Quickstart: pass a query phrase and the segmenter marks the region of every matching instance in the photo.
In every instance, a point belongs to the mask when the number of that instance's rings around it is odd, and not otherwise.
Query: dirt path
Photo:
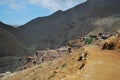
[[[85,67],[84,74],[82,80],[120,80],[120,53],[115,52],[106,50],[101,50],[97,47],[93,46],[89,46],[84,49],[89,52],[89,57],[87,61],[88,61]]]
[[[86,46],[83,48],[77,50],[70,54],[68,54],[63,58],[53,61],[49,63],[44,63],[35,67],[22,71],[15,74],[7,79],[5,80],[120,80],[120,53],[114,52],[116,51],[104,50],[100,50],[99,47],[92,45],[90,46]],[[80,57],[80,53],[83,53],[86,52],[88,53],[88,58],[84,67],[80,70],[80,66],[82,63],[82,61],[78,61],[79,57]],[[51,79],[48,79],[49,78]]]

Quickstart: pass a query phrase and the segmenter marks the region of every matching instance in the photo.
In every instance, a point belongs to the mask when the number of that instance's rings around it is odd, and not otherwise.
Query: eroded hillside
[[[25,70],[17,72],[10,74],[2,79],[5,80],[119,80],[120,66],[120,54],[119,50],[120,48],[116,46],[120,46],[120,44],[118,44],[120,40],[118,36],[115,36],[118,38],[113,38],[114,40],[115,46],[111,46],[116,48],[112,50],[107,49],[109,48],[103,49],[102,50],[103,45],[98,46],[98,45],[93,44],[89,45],[86,45],[80,48],[73,50],[73,52],[69,54],[67,54],[63,57],[55,59],[55,60],[43,63],[44,64],[37,65],[31,68],[29,68]],[[110,45],[112,40],[111,37],[106,40],[103,40],[102,43],[108,42]],[[109,43],[108,41],[109,39]]]

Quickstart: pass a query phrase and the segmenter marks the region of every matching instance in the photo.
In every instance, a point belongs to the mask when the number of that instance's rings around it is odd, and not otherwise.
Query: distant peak
[[[1,20],[0,23],[3,23]]]
[[[58,10],[57,12],[64,12],[62,10]]]
[[[0,24],[4,24],[1,20],[0,23]]]
[[[54,13],[51,15],[57,15],[63,13],[65,11],[59,10]]]
[[[54,13],[60,13],[64,11],[61,10],[59,10]]]

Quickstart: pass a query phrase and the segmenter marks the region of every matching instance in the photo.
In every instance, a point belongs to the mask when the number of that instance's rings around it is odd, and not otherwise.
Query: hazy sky
[[[15,25],[20,25],[24,24],[29,21],[37,17],[43,16],[47,16],[53,13],[58,10],[66,10],[87,0],[0,0],[0,21],[1,21],[8,24]]]

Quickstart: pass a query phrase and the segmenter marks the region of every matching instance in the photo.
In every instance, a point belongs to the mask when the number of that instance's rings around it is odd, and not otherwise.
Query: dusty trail
[[[120,73],[119,75],[120,71],[120,53],[119,53],[112,51],[105,50],[101,50],[97,47],[93,46],[89,46],[84,49],[89,53],[89,57],[87,61],[87,63],[85,67],[84,74],[82,80],[120,80]]]
[[[63,58],[56,60],[52,61],[52,63],[50,62],[45,63],[34,67],[17,73],[13,74],[14,75],[9,77],[9,78],[3,80],[120,80],[120,74],[119,76],[120,70],[120,53],[119,53],[115,51],[106,50],[102,50],[97,46],[91,45],[89,46],[84,46],[84,47],[72,52],[73,53],[69,55],[69,54],[67,55]],[[80,57],[80,53],[83,53],[86,52],[88,53],[88,58],[84,67],[80,70],[80,66],[82,63],[82,61],[78,61],[79,57]],[[50,79],[47,78],[51,77],[50,78]]]

